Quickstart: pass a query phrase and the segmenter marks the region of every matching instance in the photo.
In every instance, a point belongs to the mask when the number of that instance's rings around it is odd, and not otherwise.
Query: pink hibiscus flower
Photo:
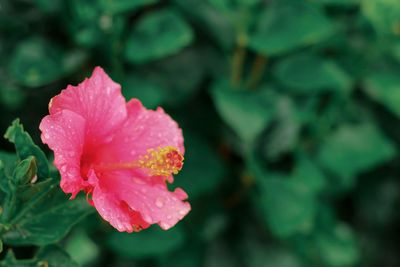
[[[81,189],[88,195],[88,200],[97,210],[102,217],[118,230],[127,232],[138,231],[157,223],[164,229],[170,229],[190,211],[190,204],[184,201],[188,196],[180,187],[171,193],[165,182],[173,182],[173,174],[177,174],[182,167],[184,149],[182,132],[175,121],[160,108],[155,111],[144,108],[139,100],[133,99],[126,103],[121,93],[120,85],[112,81],[102,68],[96,66],[91,77],[85,80],[77,86],[69,86],[49,102],[49,114],[40,122],[41,138],[54,152],[55,156],[54,164],[61,173],[61,188],[66,193],[71,193],[73,199]]]

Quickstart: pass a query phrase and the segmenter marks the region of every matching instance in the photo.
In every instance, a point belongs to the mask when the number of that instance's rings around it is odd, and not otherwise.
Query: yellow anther
[[[122,163],[116,163],[97,165],[95,170],[102,171],[124,169],[142,168],[148,170],[150,175],[155,176],[168,176],[172,174],[176,174],[182,169],[184,157],[182,155],[175,147],[169,146],[164,147],[160,147],[155,149],[148,149],[146,154],[141,156],[136,160],[132,162]]]

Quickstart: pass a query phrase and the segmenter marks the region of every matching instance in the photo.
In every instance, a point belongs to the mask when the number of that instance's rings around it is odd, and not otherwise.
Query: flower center
[[[168,176],[172,174],[176,174],[182,169],[184,157],[182,155],[175,147],[169,146],[164,147],[159,147],[155,149],[148,149],[146,154],[139,157],[139,159],[131,162],[123,163],[119,163],[103,164],[95,166],[96,170],[102,171],[122,169],[126,169],[141,168],[148,170],[150,175],[155,176]]]

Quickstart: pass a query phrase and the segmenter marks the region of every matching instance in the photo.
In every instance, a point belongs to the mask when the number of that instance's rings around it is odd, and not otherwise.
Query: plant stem
[[[235,87],[239,85],[241,81],[241,78],[243,69],[243,65],[247,52],[246,50],[247,38],[245,34],[239,34],[237,40],[237,45],[233,55],[232,62],[231,81],[231,85]]]
[[[248,89],[253,89],[257,86],[261,79],[264,72],[267,61],[267,57],[261,54],[258,54],[253,63],[249,79],[248,80],[247,85],[246,85]]]

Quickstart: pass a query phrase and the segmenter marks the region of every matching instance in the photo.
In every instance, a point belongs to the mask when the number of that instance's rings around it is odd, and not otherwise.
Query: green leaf
[[[179,14],[171,10],[160,10],[152,13],[142,18],[133,28],[126,43],[125,56],[128,61],[139,64],[158,59],[177,53],[192,42],[194,36],[190,27],[179,15]]]
[[[0,79],[0,83],[4,83],[2,88],[0,88],[0,103],[6,108],[12,111],[19,109],[25,103],[26,97],[26,93],[19,88],[14,85],[15,84],[7,83],[7,81],[1,81]]]
[[[95,261],[95,259],[99,257],[99,244],[97,244],[88,236],[86,232],[80,229],[71,234],[66,242],[65,249],[77,263],[81,266],[85,266],[91,262]]]
[[[200,251],[201,247],[198,246],[194,247],[194,245],[188,245],[186,246],[180,250],[172,253],[168,253],[167,255],[157,258],[159,259],[159,267],[168,267],[172,266],[177,267],[199,267],[203,266],[202,263],[202,256]]]
[[[186,48],[178,54],[169,57],[155,62],[148,67],[144,69],[139,74],[142,80],[150,81],[159,87],[158,91],[162,91],[163,97],[163,102],[172,106],[175,106],[186,101],[200,90],[200,84],[205,74],[205,60],[206,56],[203,50],[200,51],[193,48]],[[192,63],[196,61],[196,65]]]
[[[361,9],[363,14],[371,23],[375,29],[379,34],[388,35],[398,35],[400,30],[400,2],[396,0],[361,0]]]
[[[13,178],[14,182],[18,185],[22,185],[30,182],[34,182],[37,177],[35,178],[37,171],[36,158],[32,156],[29,156],[18,164],[14,171]]]
[[[155,108],[162,104],[165,101],[166,93],[165,89],[158,84],[149,79],[143,79],[143,77],[132,75],[128,75],[122,84],[122,90],[123,94],[126,98],[128,100],[132,98],[138,98],[143,104],[147,108]]]
[[[299,257],[291,251],[282,247],[274,245],[268,244],[263,244],[259,241],[251,240],[246,240],[244,255],[245,266],[250,267],[264,267],[268,266],[275,267],[302,267],[301,261]],[[265,263],[268,262],[268,265]]]
[[[298,143],[301,126],[302,121],[299,115],[299,111],[294,104],[292,100],[288,97],[279,97],[274,103],[277,107],[273,125],[266,135],[265,138],[265,144],[263,150],[265,157],[269,159],[276,160],[285,153],[287,153],[294,149]]]
[[[314,194],[303,184],[278,174],[272,174],[266,175],[256,170],[257,182],[257,189],[259,192],[255,196],[255,200],[271,232],[278,237],[285,238],[297,233],[307,233],[313,228],[316,211],[316,204]]]
[[[294,183],[299,183],[299,185],[304,186],[309,192],[313,194],[317,194],[323,191],[323,190],[327,184],[326,178],[323,173],[314,162],[312,162],[310,158],[302,154],[297,156],[297,163],[291,175],[291,178]]]
[[[2,235],[5,243],[15,245],[29,245],[27,244],[44,245],[54,243],[60,240],[68,233],[72,226],[78,222],[84,217],[94,210],[84,199],[67,200],[68,198],[55,183],[50,180],[29,186],[18,194],[26,197],[19,202],[20,211],[11,222],[13,228]]]
[[[318,158],[322,165],[328,170],[340,177],[339,184],[347,188],[351,187],[355,181],[354,179],[357,174],[377,166],[391,159],[395,154],[395,147],[375,126],[368,124],[361,124],[357,125],[343,125],[329,136],[327,137],[326,141],[319,151]]]
[[[328,5],[344,7],[351,6],[349,7],[355,6],[359,4],[361,0],[312,0],[313,2],[320,3]]]
[[[259,3],[261,1],[259,0],[241,0],[237,1],[227,0],[208,0],[209,4],[210,3],[215,7],[221,10],[222,11],[229,11],[233,9],[239,8],[250,7]]]
[[[397,73],[389,71],[384,72],[376,72],[369,75],[364,82],[364,86],[363,88],[369,96],[372,99],[378,102],[384,106],[390,111],[394,114],[400,117],[400,105],[398,104],[400,101],[400,78]]]
[[[400,189],[396,180],[396,178],[387,178],[386,175],[390,177],[387,173],[383,173],[379,180],[371,175],[372,179],[364,181],[358,188],[355,202],[357,213],[357,219],[365,225],[373,229],[384,228],[394,222],[395,222],[398,215],[398,208],[397,204],[400,199]]]
[[[84,55],[75,51],[68,54],[64,54],[58,46],[42,38],[30,38],[32,39],[27,39],[17,45],[12,56],[9,68],[10,74],[16,81],[22,85],[29,87],[36,87],[45,85],[60,79],[62,76],[78,67],[84,61]]]
[[[302,1],[277,1],[267,7],[264,13],[260,15],[260,20],[257,25],[254,33],[250,35],[249,46],[254,50],[267,56],[275,55],[287,52],[298,47],[315,44],[324,40],[333,33],[333,26],[330,21],[318,7],[309,3]]]
[[[38,174],[38,178],[41,180],[47,179],[49,176],[49,170],[47,158],[43,152],[38,146],[34,144],[29,134],[25,132],[22,125],[20,124],[19,119],[15,119],[12,124],[7,130],[4,137],[14,144],[16,149],[17,154],[20,160],[24,160],[30,156],[34,156],[37,160]]]
[[[277,66],[275,70],[275,75],[280,82],[295,93],[303,94],[307,94],[326,91],[349,92],[352,84],[351,79],[348,74],[341,69],[337,64],[330,60],[327,60],[312,54],[304,53],[300,54],[296,54],[281,61]]]
[[[331,267],[354,266],[360,259],[360,252],[358,248],[354,233],[349,227],[343,224],[339,224],[332,230],[334,231],[328,233],[324,232],[319,233],[316,237],[316,245],[320,256],[327,266]]]
[[[4,173],[7,177],[11,177],[16,166],[18,162],[18,158],[16,154],[3,151],[0,151],[0,163],[4,172]]]
[[[126,12],[131,12],[135,11],[140,8],[148,5],[157,3],[160,0],[134,0],[136,1],[128,0],[101,0],[102,9],[106,12],[110,14],[116,14]]]
[[[207,247],[204,257],[204,266],[211,267],[237,267],[241,266],[238,261],[239,257],[235,254],[234,250],[230,247],[228,243],[221,240],[215,240],[214,242],[210,242]]]
[[[218,157],[216,150],[205,140],[199,136],[187,133],[185,135],[185,145],[186,149],[184,166],[181,172],[175,178],[174,185],[181,187],[187,192],[191,199],[198,197],[203,194],[215,192],[215,191],[221,183],[225,173],[225,167],[220,157]]]
[[[134,234],[124,233],[114,233],[111,235],[108,243],[110,248],[118,255],[130,258],[142,258],[160,256],[158,255],[169,253],[179,248],[183,245],[185,237],[183,231],[180,226],[176,226],[166,232],[157,226],[150,227],[150,228]]]
[[[74,261],[71,258],[66,252],[57,246],[52,245],[54,246],[48,246],[43,248],[39,250],[36,256],[39,262],[35,265],[38,266],[38,263],[41,262],[47,262],[47,263],[49,267],[53,266],[62,267],[78,267],[78,264]]]
[[[189,19],[207,35],[213,41],[217,42],[218,45],[226,50],[231,49],[235,42],[236,34],[234,26],[231,22],[226,16],[222,16],[221,13],[206,1],[202,0],[172,0],[173,3],[181,9],[182,9],[188,19]]]
[[[41,10],[45,12],[51,14],[60,11],[60,10],[62,7],[62,0],[34,0],[36,6]]]
[[[231,88],[226,81],[220,81],[215,83],[211,92],[212,97],[217,110],[222,118],[235,132],[244,142],[252,142],[266,127],[272,119],[274,111],[271,106],[275,96],[269,92],[267,88],[261,88],[257,91],[247,91]]]
[[[78,264],[71,259],[69,255],[60,248],[56,246],[46,246],[48,247],[41,248],[38,252],[34,259],[22,260],[17,260],[11,250],[9,250],[4,260],[0,262],[0,267],[43,267],[47,266],[50,267],[54,266],[61,267],[78,267]]]

